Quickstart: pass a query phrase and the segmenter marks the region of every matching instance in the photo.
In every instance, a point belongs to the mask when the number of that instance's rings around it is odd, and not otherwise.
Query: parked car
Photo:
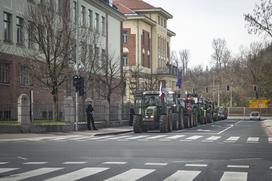
[[[225,108],[223,107],[219,107],[218,112],[218,118],[219,120],[223,120],[227,119],[227,112]]]
[[[258,111],[254,111],[250,113],[250,120],[261,120],[260,113]]]

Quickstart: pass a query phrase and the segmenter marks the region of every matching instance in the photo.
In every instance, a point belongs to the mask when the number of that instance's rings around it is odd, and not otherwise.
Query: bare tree
[[[272,1],[270,0],[261,0],[260,4],[256,4],[252,14],[244,14],[244,18],[247,23],[248,28],[248,32],[250,33],[259,34],[257,35],[263,34],[268,35],[271,39],[272,37]]]
[[[230,57],[230,52],[227,48],[226,41],[227,40],[223,39],[217,38],[219,39],[214,39],[212,42],[212,48],[214,49],[214,53],[212,55],[212,60],[214,61],[217,71],[220,71],[222,67],[222,64],[226,64]]]
[[[188,72],[188,66],[190,59],[190,54],[188,49],[182,49],[184,50],[180,50],[179,53],[179,58],[181,62],[183,78]]]
[[[31,49],[26,49],[26,57],[32,59],[31,64],[32,75],[51,91],[52,97],[53,95],[54,111],[53,118],[58,119],[59,108],[58,107],[59,93],[59,89],[65,81],[67,77],[69,69],[69,64],[71,60],[72,49],[73,39],[72,41],[73,32],[68,14],[69,10],[68,2],[64,1],[63,0],[62,9],[61,13],[54,2],[54,1],[51,1],[40,4],[29,4],[28,9],[25,15],[25,20],[27,20],[25,24],[26,28],[28,31],[29,45]]]
[[[114,57],[114,55],[102,54],[100,68],[100,73],[102,73],[98,76],[98,80],[100,80],[100,81],[105,88],[103,93],[102,94],[103,97],[105,97],[109,105],[110,105],[111,101],[111,97],[114,91],[122,85],[123,81],[123,77],[122,77],[120,64],[119,57]]]

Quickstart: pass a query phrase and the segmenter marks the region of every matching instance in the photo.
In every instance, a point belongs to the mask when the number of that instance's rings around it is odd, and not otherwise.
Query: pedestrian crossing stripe
[[[132,137],[130,136],[116,136],[118,137],[113,137],[107,138],[110,140],[124,139],[125,138]]]
[[[148,137],[148,135],[143,135],[141,136],[131,137],[125,139],[131,140],[140,139]]]
[[[146,138],[144,139],[148,140],[161,138],[166,136],[168,135],[159,135],[155,136]]]
[[[209,165],[205,164],[185,164],[185,166],[190,167],[207,167]]]
[[[61,164],[68,165],[81,164],[86,164],[88,162],[83,162],[77,161],[79,162],[64,162]]]
[[[21,180],[33,177],[42,175],[52,172],[63,169],[64,168],[41,168],[25,172],[12,175],[11,175],[7,177],[2,177],[1,176],[0,181],[14,181]]]
[[[272,137],[269,137],[268,139],[269,143],[272,143]]]
[[[40,165],[48,163],[49,162],[26,162],[22,164],[29,165]]]
[[[259,137],[248,137],[247,141],[248,143],[251,142],[258,142],[259,141]]]
[[[9,163],[7,162],[0,162],[0,165],[3,165]]]
[[[131,169],[125,172],[108,179],[104,180],[107,181],[134,181],[139,179],[155,171],[155,169]]]
[[[86,167],[88,168],[83,168],[79,170],[65,174],[55,177],[45,180],[46,181],[64,181],[62,180],[68,181],[72,181],[77,180],[93,175],[104,171],[110,168],[92,167]]]
[[[19,169],[17,168],[0,168],[0,174],[3,173],[13,171]]]
[[[191,181],[195,179],[201,172],[202,171],[195,171],[183,170],[179,170],[177,171],[172,175],[164,180],[165,181]]]
[[[246,181],[247,179],[247,177],[248,173],[246,172],[224,172],[223,176],[221,177],[220,181]]]
[[[172,136],[165,138],[168,139],[172,139],[170,140],[175,139],[181,138],[186,136],[184,135],[174,135],[176,136]]]
[[[249,165],[227,165],[227,168],[249,168]]]
[[[210,141],[214,141],[220,139],[222,137],[220,136],[212,136],[206,139],[206,140]]]
[[[190,140],[196,140],[204,136],[196,135],[196,136],[192,136],[185,139]]]
[[[225,142],[235,142],[239,140],[240,138],[241,137],[232,136],[228,138]]]

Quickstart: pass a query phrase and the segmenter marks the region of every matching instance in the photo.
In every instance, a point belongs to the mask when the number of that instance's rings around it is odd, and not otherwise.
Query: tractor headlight
[[[149,117],[153,119],[155,117],[152,115]]]
[[[148,116],[145,116],[145,118],[148,118]]]

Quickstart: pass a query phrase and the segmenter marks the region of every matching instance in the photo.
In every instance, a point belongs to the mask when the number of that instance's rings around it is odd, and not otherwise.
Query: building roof
[[[168,18],[172,18],[172,15],[163,9],[164,8],[159,7],[155,7],[146,2],[142,0],[114,0],[113,3],[118,9],[121,13],[126,14],[138,13],[145,12],[158,12],[162,14]]]

